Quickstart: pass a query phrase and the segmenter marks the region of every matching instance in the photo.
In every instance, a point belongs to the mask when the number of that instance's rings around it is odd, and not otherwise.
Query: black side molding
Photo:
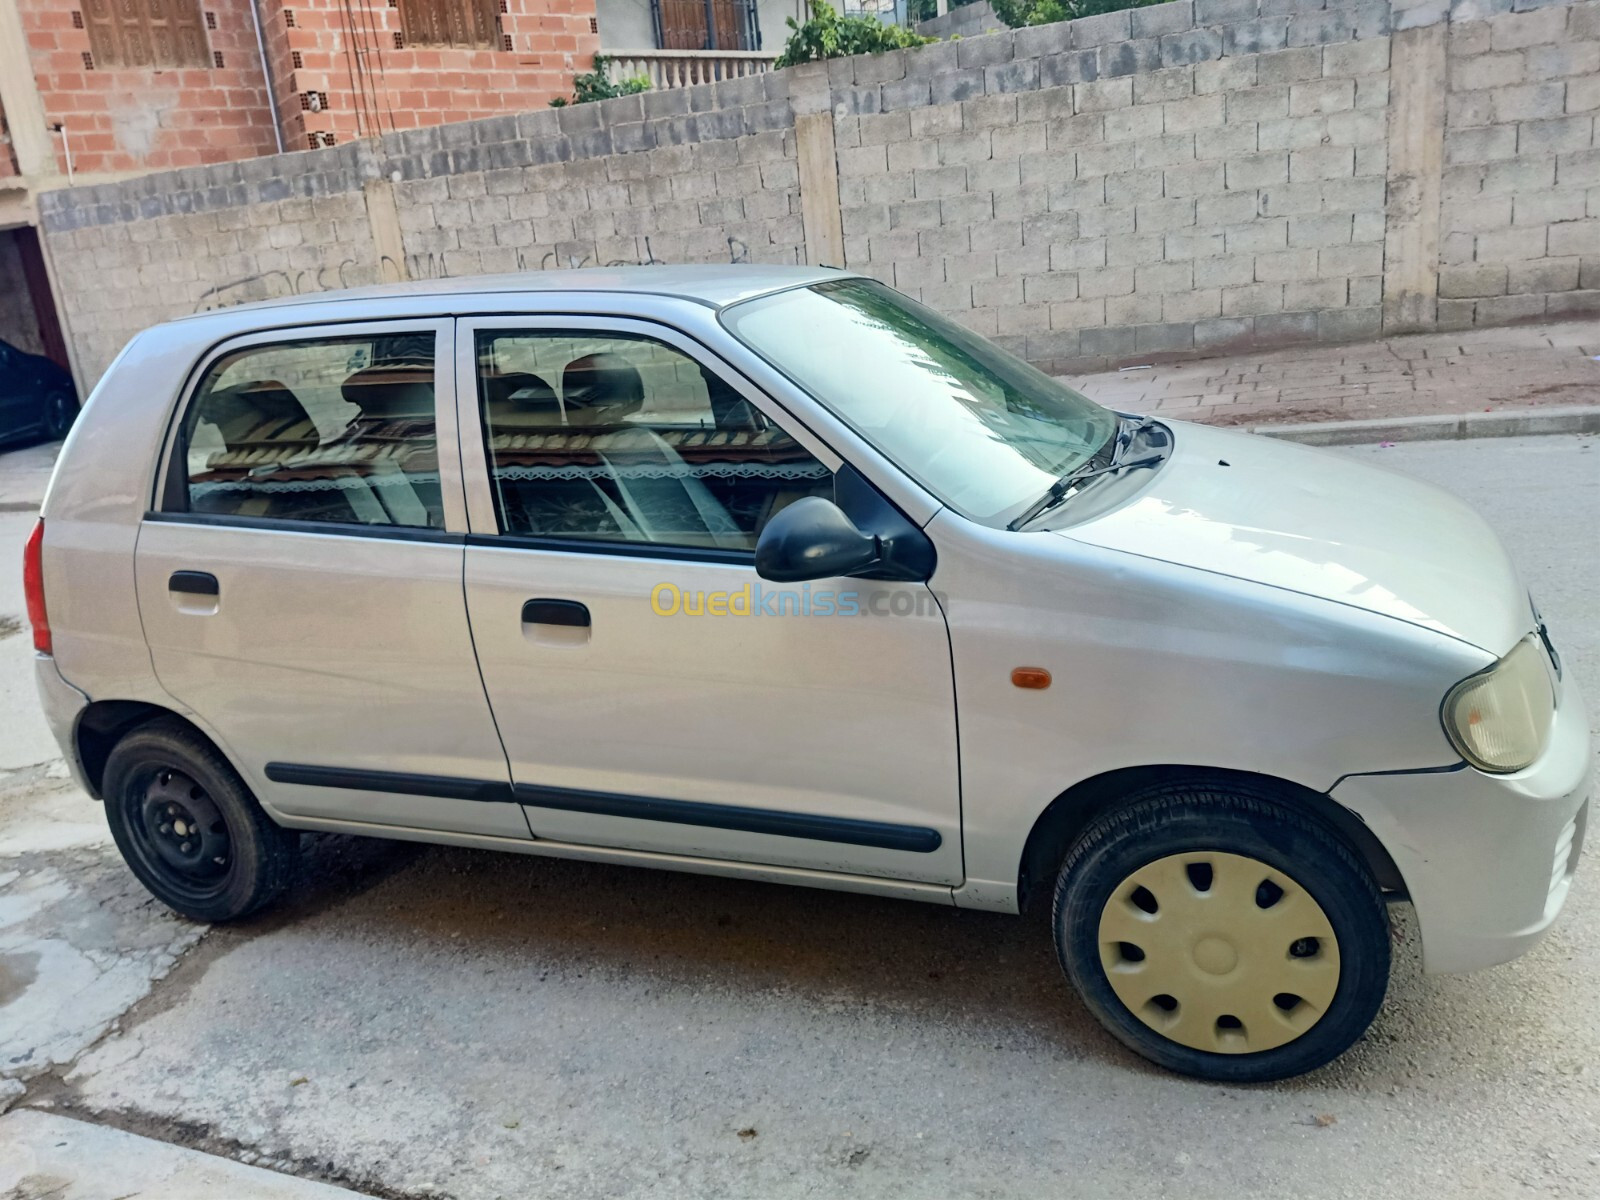
[[[316,766],[273,762],[266,765],[265,774],[272,782],[310,786],[375,791],[469,801],[513,803],[510,785],[504,782],[475,780],[466,778]]]
[[[732,830],[918,853],[932,853],[942,845],[942,836],[936,829],[874,821],[552,787],[463,778],[271,762],[264,769],[268,779],[277,783],[385,792],[478,802],[517,803],[532,807]]]
[[[941,834],[935,829],[848,818],[831,817],[688,801],[653,798],[534,785],[518,784],[512,788],[517,801],[526,806],[800,838],[928,854],[940,848]]]

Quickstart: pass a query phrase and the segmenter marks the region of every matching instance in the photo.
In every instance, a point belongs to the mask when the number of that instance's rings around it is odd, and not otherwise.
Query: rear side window
[[[433,331],[261,344],[223,356],[208,371],[185,417],[183,449],[189,512],[257,518],[431,528],[444,527],[435,420]]]

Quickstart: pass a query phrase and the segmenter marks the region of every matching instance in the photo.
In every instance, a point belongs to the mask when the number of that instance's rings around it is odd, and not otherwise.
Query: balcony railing
[[[609,77],[615,81],[642,75],[649,79],[653,90],[661,90],[686,87],[708,82],[740,78],[770,71],[777,53],[757,51],[684,50],[607,50]]]

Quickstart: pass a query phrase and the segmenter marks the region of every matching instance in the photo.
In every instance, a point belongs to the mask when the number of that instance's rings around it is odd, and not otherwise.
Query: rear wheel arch
[[[103,799],[103,783],[106,764],[114,747],[131,732],[157,720],[179,722],[224,758],[228,758],[210,737],[191,720],[173,710],[151,702],[130,700],[102,700],[91,702],[79,715],[75,732],[76,749],[84,777],[96,799]]]
[[[1163,788],[1198,786],[1240,790],[1319,820],[1346,844],[1370,872],[1383,892],[1404,895],[1405,884],[1391,856],[1376,836],[1357,816],[1327,795],[1286,780],[1257,773],[1182,765],[1156,765],[1115,770],[1078,782],[1055,798],[1036,820],[1025,843],[1018,870],[1018,904],[1025,913],[1047,903],[1054,890],[1057,873],[1078,836],[1100,815]]]

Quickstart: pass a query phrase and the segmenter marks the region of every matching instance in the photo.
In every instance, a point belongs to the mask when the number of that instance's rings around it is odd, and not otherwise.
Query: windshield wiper
[[[1124,461],[1115,461],[1102,466],[1073,471],[1057,480],[1040,499],[1007,525],[1008,531],[1018,531],[1044,512],[1058,503],[1083,480],[1121,470],[1156,465],[1165,460],[1166,454],[1154,454],[1142,458]]]

